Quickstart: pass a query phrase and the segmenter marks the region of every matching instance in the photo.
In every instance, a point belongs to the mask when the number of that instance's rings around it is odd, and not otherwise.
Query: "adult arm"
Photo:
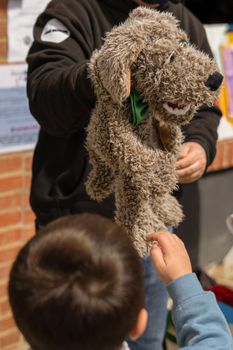
[[[94,105],[95,100],[93,91],[89,80],[87,77],[87,62],[94,48],[93,35],[92,31],[90,14],[88,12],[88,4],[85,9],[78,1],[75,6],[73,1],[68,1],[61,2],[52,1],[45,11],[39,17],[35,25],[34,32],[34,42],[30,50],[27,59],[28,65],[28,78],[27,91],[29,100],[29,104],[32,115],[36,118],[40,125],[46,132],[56,136],[65,136],[70,134],[87,125],[91,109]],[[54,42],[53,37],[53,33],[42,34],[53,18],[63,25],[68,34],[66,38],[60,42]]]

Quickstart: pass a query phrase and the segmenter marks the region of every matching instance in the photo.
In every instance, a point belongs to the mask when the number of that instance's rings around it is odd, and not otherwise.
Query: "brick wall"
[[[214,161],[211,165],[208,170],[208,172],[212,172],[215,171],[229,168],[233,168],[233,139],[227,139],[225,140],[219,141],[217,145],[217,153]]]
[[[18,251],[24,242],[34,234],[34,216],[30,209],[28,200],[29,196],[29,190],[31,174],[31,153],[27,152],[24,153],[4,155],[0,156],[0,350],[14,350],[18,349],[18,345],[20,338],[19,334],[14,324],[7,299],[7,293],[6,291],[9,271],[12,263]]]
[[[31,175],[31,162],[32,154],[29,152],[18,153],[5,155],[0,156],[0,350],[17,350],[21,349],[22,341],[13,321],[7,298],[6,288],[8,279],[8,274],[12,263],[18,251],[24,242],[34,234],[34,216],[30,209],[28,200]],[[233,139],[218,143],[218,150],[216,159],[209,171],[214,171],[220,168],[226,168],[233,165]],[[6,63],[7,47],[6,25],[7,23],[6,12],[7,0],[0,0],[0,63]]]
[[[9,271],[16,255],[20,248],[34,233],[34,216],[29,207],[29,191],[31,176],[31,166],[32,154],[30,152],[0,155],[0,350],[19,350],[23,348],[23,342],[13,320],[9,305],[6,291]],[[7,49],[7,21],[6,12],[7,0],[0,0],[0,63],[6,63]]]

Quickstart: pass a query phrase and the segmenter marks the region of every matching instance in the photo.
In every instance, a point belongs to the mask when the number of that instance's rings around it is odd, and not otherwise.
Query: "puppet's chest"
[[[146,119],[136,126],[134,127],[134,131],[137,136],[144,145],[151,148],[156,149],[164,149],[160,134],[160,129],[159,122],[154,118],[152,116],[149,112],[148,115]]]

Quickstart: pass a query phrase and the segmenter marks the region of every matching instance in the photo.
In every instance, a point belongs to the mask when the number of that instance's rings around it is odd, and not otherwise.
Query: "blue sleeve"
[[[227,323],[224,316],[218,306],[214,294],[211,292],[205,292],[202,288],[195,274],[188,274],[170,283],[167,288],[170,295],[173,300],[173,319],[175,324],[178,344],[181,350],[206,350],[210,349],[215,350],[233,350],[233,340]]]

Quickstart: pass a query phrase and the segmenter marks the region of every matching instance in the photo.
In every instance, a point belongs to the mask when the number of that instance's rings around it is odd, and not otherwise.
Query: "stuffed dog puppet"
[[[88,126],[86,143],[92,168],[86,183],[86,189],[91,198],[100,201],[112,193],[115,193],[116,210],[115,219],[130,235],[141,256],[147,255],[149,251],[148,243],[144,239],[146,235],[154,231],[163,230],[168,226],[177,226],[182,220],[182,210],[176,199],[171,194],[177,183],[175,165],[182,141],[181,127],[188,123],[202,104],[212,105],[216,100],[222,77],[216,70],[216,66],[212,59],[190,44],[186,35],[178,26],[178,22],[171,14],[158,12],[141,6],[133,11],[125,22],[108,33],[101,49],[94,52],[89,65],[89,74],[95,90],[97,101]],[[132,109],[135,99],[141,101],[142,109],[147,110],[140,123],[132,119]]]

